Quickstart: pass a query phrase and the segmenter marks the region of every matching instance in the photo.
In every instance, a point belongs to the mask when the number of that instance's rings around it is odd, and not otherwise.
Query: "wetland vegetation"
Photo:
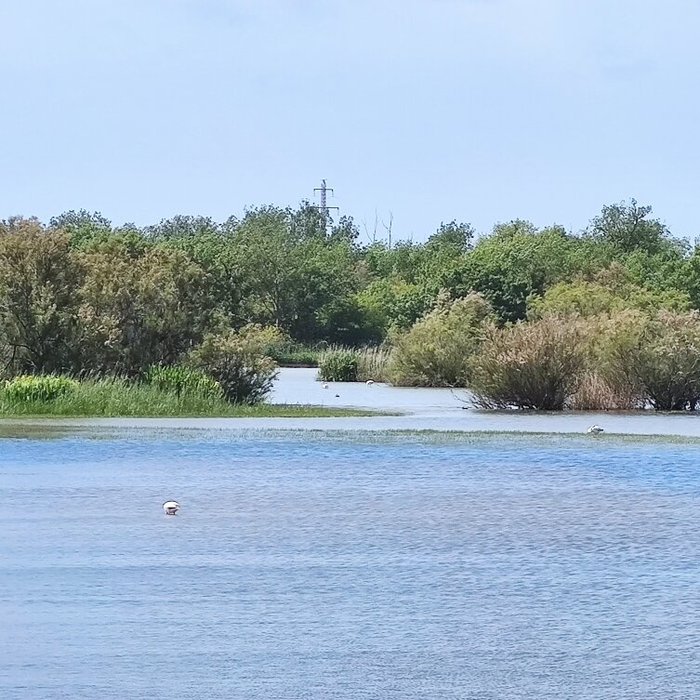
[[[467,388],[481,407],[500,408],[621,410],[648,406],[665,411],[695,410],[700,396],[700,248],[672,234],[645,206],[633,201],[605,206],[584,231],[571,232],[558,225],[538,228],[523,219],[499,224],[481,236],[468,224],[453,221],[442,226],[422,244],[394,237],[393,245],[361,231],[349,216],[328,223],[308,202],[295,209],[261,206],[220,223],[202,216],[178,216],[152,226],[114,225],[98,213],[69,211],[43,224],[36,219],[12,218],[0,223],[0,368],[3,384],[0,412],[114,415],[237,415],[266,400],[279,365],[318,366],[324,381],[386,381],[395,385]],[[21,394],[18,377],[66,377],[78,387],[49,398]]]

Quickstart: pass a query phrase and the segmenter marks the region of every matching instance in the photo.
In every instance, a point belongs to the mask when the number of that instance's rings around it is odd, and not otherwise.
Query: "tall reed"
[[[388,366],[390,355],[390,350],[383,346],[372,346],[362,348],[357,351],[358,362],[357,373],[357,381],[363,381],[388,382]]]

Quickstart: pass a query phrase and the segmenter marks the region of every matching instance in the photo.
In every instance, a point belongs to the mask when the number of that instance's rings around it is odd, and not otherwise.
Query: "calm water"
[[[567,436],[474,436],[278,431],[20,430],[5,426],[0,453],[0,698],[30,700],[67,698],[422,699],[692,698],[700,687],[700,463],[697,443]],[[166,498],[178,498],[184,507],[177,517],[165,517],[159,507]]]

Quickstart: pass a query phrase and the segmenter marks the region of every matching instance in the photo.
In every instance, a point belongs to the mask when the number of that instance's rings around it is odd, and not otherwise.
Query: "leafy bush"
[[[444,300],[432,311],[415,323],[409,331],[395,339],[388,370],[390,381],[395,384],[405,386],[439,386],[444,387],[465,386],[468,378],[469,360],[480,344],[484,322],[493,315],[491,306],[481,295],[471,294],[455,301]]]
[[[231,330],[216,334],[211,333],[205,336],[202,343],[190,353],[188,360],[190,366],[205,372],[217,381],[227,401],[237,404],[256,404],[262,402],[271,389],[274,380],[277,375],[277,366],[273,359],[267,354],[271,344],[278,335],[277,330],[250,324],[238,332]]]
[[[663,308],[679,311],[687,310],[690,306],[690,299],[687,294],[676,289],[648,289],[629,281],[624,277],[625,273],[613,266],[605,271],[606,275],[600,274],[601,281],[578,280],[573,282],[561,282],[551,287],[541,296],[535,296],[528,301],[528,318],[541,318],[548,315],[564,316],[569,315],[579,315],[585,317],[614,313],[626,309],[637,309],[648,312]]]
[[[318,378],[322,381],[351,382],[358,381],[359,355],[357,351],[341,349],[334,349],[328,351],[321,356],[319,360],[319,367]]]
[[[163,391],[171,391],[179,397],[184,395],[193,396],[219,398],[222,394],[221,387],[217,381],[207,374],[199,370],[183,366],[164,366],[154,365],[149,367],[144,378],[147,383],[154,386]]]
[[[29,376],[25,375],[6,381],[4,387],[4,395],[7,400],[14,403],[30,402],[34,401],[43,402],[50,402],[74,392],[79,387],[78,382],[69,378],[60,376]]]
[[[585,364],[585,352],[581,342],[581,325],[573,318],[562,319],[552,317],[535,322],[518,324],[501,329],[491,326],[488,330],[483,344],[471,363],[471,380],[469,386],[475,396],[475,404],[485,408],[507,408],[512,407],[545,410],[562,410],[571,396],[576,392]]]

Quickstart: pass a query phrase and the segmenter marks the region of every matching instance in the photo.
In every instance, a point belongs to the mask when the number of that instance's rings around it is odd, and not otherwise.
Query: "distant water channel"
[[[3,700],[152,699],[348,700],[681,699],[695,698],[700,684],[700,451],[696,441],[662,438],[568,435],[414,433],[359,430],[305,430],[240,427],[239,423],[189,430],[144,423],[139,426],[0,423],[0,696]],[[160,504],[170,497],[183,503],[180,515],[166,518]]]

